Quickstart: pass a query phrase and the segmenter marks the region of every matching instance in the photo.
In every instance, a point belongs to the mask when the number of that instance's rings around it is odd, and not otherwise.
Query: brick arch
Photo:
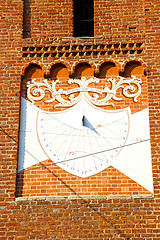
[[[78,67],[86,65],[87,67],[87,65],[90,66],[91,69],[92,67],[93,73],[94,74],[96,70],[96,67],[94,63],[90,61],[82,60],[77,62],[73,65],[72,70],[72,74],[76,74],[75,73]]]
[[[116,63],[118,62],[112,61],[102,61],[98,66],[98,75],[101,76],[115,76],[113,75],[118,76],[119,74],[119,68],[120,68],[118,64]]]
[[[124,62],[123,61],[122,68],[122,72],[126,71],[125,70],[125,66],[126,68],[127,63],[131,62],[135,62],[139,63],[143,68],[145,72],[147,68],[147,67],[145,62],[143,60],[135,58],[131,58],[133,59],[129,59]]]
[[[125,65],[123,67],[123,74],[121,75],[126,76],[139,75],[143,75],[144,73],[144,64],[142,63],[143,62],[136,59],[133,60],[127,61]]]
[[[46,69],[46,67],[42,64],[37,63],[39,62],[30,62],[26,64],[22,69],[22,76],[25,76],[27,69],[28,71],[31,67],[35,66],[34,67],[38,66],[37,67],[42,69],[45,75]]]
[[[54,67],[59,66],[65,66],[67,69],[69,74],[71,74],[71,66],[65,61],[59,61],[57,60],[51,64],[47,69],[47,75],[50,75],[51,72]]]
[[[98,73],[102,65],[106,63],[114,63],[118,70],[119,72],[121,70],[121,66],[117,61],[111,60],[103,60],[99,62],[97,66],[97,73]]]
[[[59,63],[52,65],[52,66],[50,70],[50,78],[53,79],[57,79],[57,77],[60,81],[60,78],[62,82],[63,81],[66,79],[69,79],[69,72],[67,67],[63,64],[60,64]]]

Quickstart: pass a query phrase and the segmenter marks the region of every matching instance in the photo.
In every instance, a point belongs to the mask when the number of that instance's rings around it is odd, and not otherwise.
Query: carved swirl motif
[[[110,78],[105,81],[112,83],[111,84],[111,90],[107,87],[101,90],[102,89],[88,87],[89,83],[93,83],[97,84],[100,80],[97,78],[92,78],[86,79],[84,76],[80,79],[69,79],[68,82],[70,85],[74,83],[78,84],[80,86],[77,88],[73,88],[66,91],[62,89],[56,90],[56,84],[61,82],[58,80],[49,80],[45,79],[42,83],[37,82],[36,79],[32,79],[30,84],[27,84],[27,96],[29,100],[33,103],[35,101],[39,101],[43,99],[46,91],[49,91],[51,99],[45,101],[46,103],[50,103],[56,101],[60,102],[54,106],[57,107],[67,107],[75,105],[84,96],[93,104],[99,106],[105,106],[110,105],[114,106],[114,103],[109,101],[112,99],[116,101],[123,101],[123,98],[116,97],[116,93],[118,89],[122,88],[123,95],[128,98],[132,98],[136,103],[138,97],[141,93],[141,87],[142,79],[136,79],[135,75],[129,79],[119,76],[116,78]],[[107,95],[102,99],[99,99],[103,92]],[[62,94],[68,96],[68,101],[62,97]],[[80,93],[75,97],[74,93],[78,93],[76,92]],[[92,96],[87,92],[93,92]],[[48,82],[51,81],[51,84]]]

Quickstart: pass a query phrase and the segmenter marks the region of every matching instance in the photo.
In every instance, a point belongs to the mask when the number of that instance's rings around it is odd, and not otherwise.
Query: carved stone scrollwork
[[[32,79],[30,84],[27,84],[27,96],[29,100],[33,103],[35,101],[39,101],[43,99],[47,90],[50,94],[50,99],[44,101],[47,103],[51,103],[55,101],[60,102],[53,107],[69,107],[75,105],[83,96],[87,98],[92,104],[99,106],[105,106],[110,105],[114,106],[114,102],[110,102],[111,99],[115,101],[123,101],[123,98],[119,98],[115,95],[118,89],[122,88],[122,92],[124,96],[128,98],[132,98],[136,103],[138,97],[141,93],[141,86],[142,80],[138,79],[133,75],[130,79],[119,76],[116,78],[110,78],[105,81],[111,83],[111,90],[107,86],[103,89],[94,88],[92,87],[88,87],[89,83],[93,83],[97,84],[100,80],[97,78],[92,78],[86,79],[84,76],[80,79],[69,79],[68,82],[71,86],[74,82],[79,85],[79,87],[68,90],[59,89],[57,92],[56,88],[56,84],[61,82],[58,80],[48,80],[46,79],[41,82],[37,82],[36,79]],[[104,92],[105,96],[102,100],[100,97]],[[62,95],[68,96],[68,100],[64,99]],[[78,96],[75,96],[75,93],[79,93]],[[92,91],[92,96],[88,93]]]

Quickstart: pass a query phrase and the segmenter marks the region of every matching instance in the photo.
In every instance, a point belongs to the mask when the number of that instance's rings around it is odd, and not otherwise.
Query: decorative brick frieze
[[[136,56],[141,54],[142,52],[143,54],[143,42],[136,42],[118,43],[114,43],[110,42],[112,43],[100,44],[96,44],[92,43],[88,44],[82,44],[78,43],[76,44],[70,43],[72,44],[65,43],[67,44],[51,45],[42,45],[44,44],[38,45],[39,44],[24,46],[22,49],[22,53],[24,58],[29,58],[33,59],[39,57],[43,58],[58,59],[65,58],[69,59],[76,58],[103,58],[107,56],[115,56],[132,55]]]

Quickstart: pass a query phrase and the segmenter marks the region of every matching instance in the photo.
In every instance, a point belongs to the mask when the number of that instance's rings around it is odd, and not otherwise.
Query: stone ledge
[[[124,199],[122,200],[137,199],[152,199],[155,197],[151,194],[146,194],[148,195],[117,195],[99,196],[58,196],[60,197],[54,196],[40,196],[24,197],[20,197],[16,198],[17,203],[18,202],[23,201],[52,201],[59,200],[57,201],[66,200],[115,200],[120,199],[118,200]]]
[[[64,40],[90,40],[99,39],[103,39],[103,36],[95,36],[91,37],[87,36],[84,36],[80,37],[63,37],[61,38],[62,42]]]

